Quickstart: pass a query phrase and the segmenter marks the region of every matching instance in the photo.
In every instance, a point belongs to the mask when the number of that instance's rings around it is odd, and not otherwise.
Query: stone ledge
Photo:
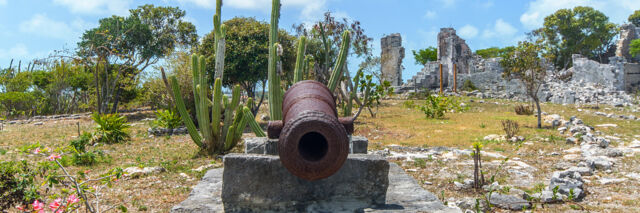
[[[255,137],[251,138],[244,138],[245,150],[245,154],[259,154],[274,155],[278,155],[278,151],[277,147],[278,143],[278,139],[269,139],[265,137]],[[368,143],[368,139],[364,137],[358,136],[351,136],[349,147],[350,149],[350,154],[367,154]]]
[[[337,205],[332,202],[315,202],[305,208],[296,209],[285,212],[371,212],[375,213],[382,212],[460,212],[459,209],[448,208],[439,201],[435,195],[425,190],[411,177],[400,168],[397,164],[384,162],[388,169],[388,185],[384,199],[384,204],[373,205],[365,207],[361,207],[355,210],[350,209],[356,207],[354,203],[342,200],[338,200],[341,204]],[[228,183],[223,184],[223,177],[226,172],[224,168],[213,169],[208,171],[199,184],[195,186],[187,199],[181,203],[173,207],[172,212],[180,213],[185,212],[238,212],[225,206],[222,201],[223,185],[232,184],[236,184],[238,178],[259,179],[261,182],[266,173],[270,170],[286,170],[279,163],[279,159],[274,156],[269,156],[249,155],[249,158],[266,158],[270,160],[262,160],[270,163],[272,167],[265,168],[259,171],[239,171],[243,174],[236,176],[226,178]],[[350,155],[348,162],[352,163],[363,160],[381,158],[379,157],[364,155]],[[277,184],[273,184],[272,188],[279,187],[281,191],[293,186],[284,184],[284,180],[280,180]],[[359,189],[344,184],[341,186],[335,185],[334,188],[345,187],[349,188],[341,190]],[[266,211],[256,210],[247,210],[246,212],[284,212],[275,210]],[[357,176],[356,179],[347,180],[351,182],[362,181],[363,176]],[[346,162],[342,170],[351,170]],[[240,155],[230,156],[237,159],[244,158]],[[295,191],[302,197],[307,195]],[[244,160],[238,160],[236,163],[244,162]],[[374,185],[366,187],[379,187]],[[226,169],[232,169],[226,165]],[[373,160],[378,163],[382,161]],[[254,175],[248,177],[244,175]]]

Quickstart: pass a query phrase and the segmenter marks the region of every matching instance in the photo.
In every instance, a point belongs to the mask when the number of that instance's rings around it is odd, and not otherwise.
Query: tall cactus
[[[237,145],[247,124],[249,124],[257,135],[265,135],[261,128],[252,128],[258,125],[254,119],[246,119],[245,107],[240,102],[241,90],[239,85],[233,88],[231,100],[222,94],[222,79],[224,70],[225,46],[225,26],[221,24],[220,15],[221,0],[217,0],[217,13],[214,17],[214,28],[216,39],[216,46],[215,69],[213,91],[211,91],[212,87],[208,84],[210,79],[205,69],[206,65],[204,56],[192,55],[193,91],[196,109],[196,116],[200,130],[200,134],[186,109],[181,93],[179,85],[175,76],[171,76],[171,85],[175,98],[176,106],[183,120],[194,143],[204,150],[211,154],[221,154],[227,152]],[[208,94],[213,94],[210,100]]]
[[[302,36],[301,36],[298,43],[298,47],[294,77],[294,82],[297,82],[302,81],[303,77],[303,73],[305,62],[305,56],[304,56],[306,49],[306,37]]]
[[[344,65],[345,65],[348,52],[350,45],[350,34],[348,30],[345,30],[342,35],[342,43],[339,55],[338,56],[338,60],[337,60],[333,69],[333,73],[332,73],[327,86],[330,90],[330,91],[334,92],[343,75]]]
[[[278,25],[280,13],[280,0],[272,0],[272,8],[270,29],[269,38],[269,48],[268,71],[268,78],[269,86],[268,84],[269,106],[270,116],[271,120],[282,120],[282,95],[280,83],[280,78],[278,77],[277,68],[278,57],[277,53],[278,31]]]

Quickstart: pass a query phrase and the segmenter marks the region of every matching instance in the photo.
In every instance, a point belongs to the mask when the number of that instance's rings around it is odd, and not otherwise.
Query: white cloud
[[[501,19],[498,19],[492,27],[483,31],[483,37],[486,38],[510,38],[514,36],[518,31],[517,29],[510,24]]]
[[[427,19],[434,19],[436,17],[437,13],[435,11],[429,10],[428,10],[423,17]]]
[[[478,29],[475,27],[471,25],[464,25],[458,32],[459,34],[462,38],[469,39],[476,37],[478,34]]]
[[[130,3],[132,3],[132,0],[53,0],[54,3],[68,7],[73,13],[86,14],[101,14],[99,15],[109,14],[124,15],[128,14],[128,10],[130,9]]]
[[[523,25],[528,29],[533,29],[542,27],[545,17],[560,9],[570,9],[579,6],[590,6],[602,12],[609,17],[611,22],[617,23],[621,23],[625,22],[628,16],[633,13],[634,10],[640,9],[640,1],[636,0],[536,0],[529,3],[527,11],[521,15],[520,20]]]
[[[451,7],[455,6],[455,5],[457,1],[458,0],[439,0],[442,2],[442,6],[445,7]]]
[[[7,5],[7,0],[0,0],[0,6],[2,6]]]
[[[21,23],[19,28],[21,32],[31,33],[48,37],[62,39],[67,38],[68,34],[72,31],[70,26],[65,23],[53,20],[47,17],[46,14],[36,14],[29,20],[25,21]]]
[[[321,18],[326,9],[327,0],[282,0],[281,3],[283,9],[291,8],[300,9],[300,18],[304,20],[311,20]],[[223,0],[223,6],[228,6],[234,8],[240,9],[255,10],[259,10],[265,12],[270,12],[271,8],[272,0]],[[215,0],[177,0],[178,2],[183,3],[189,3],[194,4],[197,6],[211,9],[215,8]]]
[[[7,50],[3,49],[0,49],[0,59],[4,59],[19,58],[29,55],[29,52],[27,48],[24,44],[20,43],[17,43],[11,48]]]

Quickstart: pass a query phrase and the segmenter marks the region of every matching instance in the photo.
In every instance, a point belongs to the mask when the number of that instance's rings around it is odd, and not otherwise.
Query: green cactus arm
[[[333,70],[333,72],[328,83],[328,88],[333,92],[336,88],[343,74],[344,67],[348,53],[350,45],[350,34],[348,30],[347,30],[343,33],[342,38],[342,43],[338,59]]]
[[[306,79],[310,79],[309,72],[309,58],[311,57],[307,56],[305,58],[303,69],[303,76],[304,74],[303,78]],[[305,76],[307,77],[304,77]]]
[[[229,102],[227,97],[223,98],[223,100],[227,100],[225,103],[225,109],[224,113],[225,117],[224,117],[222,134],[221,136],[225,137],[225,139],[220,141],[225,141],[225,145],[226,147],[226,142],[230,136],[234,139],[235,133],[235,132],[230,129],[230,126],[234,125],[238,127],[236,123],[237,123],[234,119],[234,110],[237,111],[238,106],[240,99],[241,89],[239,85],[237,85],[233,88],[232,93],[232,97],[230,102]]]
[[[306,37],[302,36],[301,36],[298,43],[298,50],[297,54],[295,70],[294,75],[294,83],[297,82],[302,81],[303,75],[304,64],[305,56],[304,56],[306,49]]]
[[[215,60],[215,78],[219,78],[224,80],[224,70],[225,50],[226,44],[225,33],[221,32],[218,36],[216,49]],[[226,27],[223,24],[221,27],[223,29]],[[220,30],[222,31],[226,31],[227,30]]]
[[[215,79],[213,95],[213,102],[214,106],[212,108],[212,119],[211,124],[213,128],[212,133],[213,131],[213,135],[217,138],[221,138],[220,135],[220,124],[222,109],[223,108],[222,104],[223,100],[222,89],[222,84],[221,79],[217,78],[218,79]]]
[[[325,65],[325,69],[328,69],[329,67],[329,59],[330,45],[330,41],[328,41],[325,31],[324,26],[320,21],[319,26],[321,35],[325,50],[325,61],[324,59]]]
[[[206,125],[210,123],[209,115],[210,113],[207,100],[206,102],[207,97],[209,88],[207,85],[208,81],[207,73],[205,71],[206,64],[204,56],[199,56],[198,58],[199,76],[194,76],[194,78],[198,77],[199,85],[197,86],[199,98],[200,100],[196,108],[199,112],[198,118],[199,126],[205,141],[205,146],[207,146],[207,149],[215,150],[216,147],[213,143],[214,139],[213,139],[210,125]]]
[[[225,135],[224,146],[224,151],[227,151],[233,148],[233,142],[235,139],[235,134],[236,126],[232,125],[231,125],[228,130],[226,137]]]
[[[269,48],[268,71],[268,78],[269,104],[270,118],[273,120],[282,120],[282,112],[281,99],[279,98],[281,92],[280,89],[279,78],[277,75],[277,64],[278,58],[276,44],[278,41],[278,25],[280,13],[280,0],[272,0],[272,8],[270,28],[269,37]]]
[[[200,101],[198,85],[200,85],[200,81],[199,75],[200,77],[199,70],[198,59],[198,55],[194,53],[191,57],[191,61],[192,77],[193,84],[192,85],[192,89],[194,97],[194,102],[195,106],[199,106]],[[196,111],[196,119],[200,119],[200,112],[197,108]]]
[[[359,69],[355,76],[353,80],[354,86],[353,85],[351,92],[350,90],[349,96],[345,110],[342,112],[344,112],[343,116],[351,116],[353,111],[353,102],[356,98],[357,100],[357,93],[359,85],[359,79],[361,74],[363,70],[361,69]]]
[[[235,118],[234,122],[234,126],[236,126],[237,127],[234,133],[234,137],[239,139],[241,137],[244,130],[247,124],[247,120],[244,116],[244,106],[240,105],[236,110]]]
[[[175,96],[176,107],[181,117],[183,122],[187,128],[187,130],[192,139],[195,144],[201,148],[204,148],[202,143],[202,139],[195,126],[189,114],[186,109],[183,98],[182,98],[180,89],[179,85],[175,76],[171,76],[171,84],[172,90]]]
[[[266,135],[260,126],[255,120],[255,118],[251,112],[250,108],[244,107],[243,112],[244,117],[247,123],[248,123],[250,127],[257,137],[266,137]]]

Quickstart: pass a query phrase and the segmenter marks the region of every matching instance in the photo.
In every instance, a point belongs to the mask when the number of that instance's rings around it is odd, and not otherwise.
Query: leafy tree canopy
[[[633,24],[637,27],[640,27],[640,10],[636,10],[635,12],[628,17],[628,21]]]
[[[604,55],[613,44],[613,40],[618,30],[616,25],[610,22],[608,17],[601,12],[590,7],[585,7],[579,6],[572,9],[562,9],[557,11],[553,14],[546,17],[542,28],[533,31],[531,35],[543,41],[545,51],[556,67],[565,69],[571,66],[571,54],[580,54],[586,56],[591,59],[604,62]]]
[[[630,54],[634,57],[640,56],[640,39],[636,39],[632,41],[630,45]]]
[[[268,23],[258,21],[254,18],[236,17],[224,22],[226,30],[225,72],[223,82],[224,86],[230,86],[236,84],[241,85],[252,97],[255,92],[256,83],[266,81],[267,76],[269,32],[270,28]],[[291,80],[295,62],[295,38],[283,30],[279,30],[279,42],[284,48],[283,54],[280,58],[282,62],[282,68],[285,77],[281,82],[286,82]],[[207,62],[207,71],[213,75],[215,63],[214,33],[213,31],[205,36],[199,49],[200,54],[205,55]]]
[[[509,47],[500,48],[496,47],[492,47],[485,49],[476,50],[476,54],[486,59],[491,58],[502,57],[503,59],[506,55],[506,54],[515,50],[515,47],[511,46],[507,46]]]
[[[422,65],[426,65],[428,62],[437,60],[437,49],[432,46],[428,47],[428,48],[416,51],[414,50],[412,51],[416,62],[416,64]]]

